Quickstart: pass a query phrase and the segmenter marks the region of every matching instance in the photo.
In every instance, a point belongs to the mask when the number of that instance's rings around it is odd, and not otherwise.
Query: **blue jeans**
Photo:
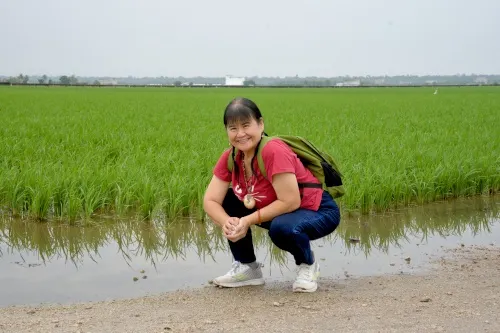
[[[268,230],[269,235],[273,243],[279,248],[292,254],[297,265],[304,263],[309,265],[313,264],[315,260],[312,253],[309,241],[321,238],[333,232],[338,226],[340,222],[340,214],[339,209],[336,203],[328,192],[324,191],[319,209],[315,211],[304,209],[298,209],[292,212],[280,215],[276,217],[270,222],[262,222],[259,226]],[[256,261],[252,239],[251,229],[249,228],[246,236],[236,242],[228,241],[230,248],[235,260],[245,264]],[[243,204],[234,194],[231,188],[229,189],[222,205],[228,215],[234,217],[242,217],[252,213],[254,210],[247,209]]]

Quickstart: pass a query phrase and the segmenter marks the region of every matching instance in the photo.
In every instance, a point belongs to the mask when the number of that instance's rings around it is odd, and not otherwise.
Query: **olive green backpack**
[[[329,193],[334,198],[342,197],[345,193],[342,181],[342,176],[336,164],[331,156],[315,147],[310,141],[298,136],[284,135],[272,136],[274,137],[263,136],[257,148],[257,157],[259,169],[262,175],[267,179],[267,174],[261,152],[265,145],[274,138],[278,138],[287,144],[302,162],[304,166],[308,168],[321,184],[303,183],[299,183],[299,187],[321,187]],[[234,164],[234,158],[237,152],[235,148],[229,156],[228,161],[228,170],[232,172]]]

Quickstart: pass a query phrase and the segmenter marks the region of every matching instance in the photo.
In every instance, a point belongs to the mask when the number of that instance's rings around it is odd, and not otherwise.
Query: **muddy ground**
[[[253,332],[466,332],[500,332],[500,248],[492,246],[484,247],[470,246],[451,250],[435,259],[419,275],[394,275],[333,280],[322,277],[317,293],[310,294],[295,294],[291,292],[291,281],[280,283],[269,283],[264,286],[233,289],[221,289],[211,286],[193,290],[183,290],[144,298],[66,305],[47,305],[32,307],[21,306],[0,308],[0,332]]]

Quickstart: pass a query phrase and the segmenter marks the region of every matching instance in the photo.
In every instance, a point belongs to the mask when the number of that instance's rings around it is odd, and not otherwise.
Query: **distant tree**
[[[244,80],[243,85],[246,86],[253,86],[257,85],[255,83],[255,81],[250,79],[251,80]]]
[[[100,85],[100,82],[97,80],[96,79],[93,83],[93,85]]]
[[[29,80],[29,76],[27,75],[25,75],[22,79],[22,83],[25,84],[27,84]]]
[[[78,79],[74,76],[76,75],[71,75],[73,76],[69,77],[69,80],[71,85],[75,85],[78,84]]]
[[[54,84],[54,81],[51,79],[49,79],[48,84],[50,85]]]
[[[38,81],[39,84],[44,84],[45,83],[43,79],[41,78],[39,78]]]
[[[59,78],[60,83],[64,85],[70,85],[71,83],[70,78],[68,76],[64,75]]]
[[[182,82],[178,80],[177,79],[174,83],[174,86],[178,86],[176,87],[181,86]]]
[[[11,84],[21,83],[20,82],[18,77],[10,77],[7,79],[7,83],[8,82]]]

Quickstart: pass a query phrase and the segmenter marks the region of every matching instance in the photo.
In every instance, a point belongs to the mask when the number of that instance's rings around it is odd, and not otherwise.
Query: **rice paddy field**
[[[258,104],[264,116],[266,132],[270,134],[290,134],[304,136],[335,157],[342,173],[346,195],[337,200],[344,214],[366,214],[385,211],[400,207],[464,196],[489,195],[500,190],[500,87],[441,87],[436,95],[433,87],[409,88],[280,89],[274,88],[107,88],[71,87],[0,87],[0,215],[38,220],[60,221],[71,224],[91,220],[95,217],[154,219],[161,221],[184,221],[183,217],[203,220],[202,198],[214,165],[228,143],[222,120],[223,111],[227,103],[236,96],[249,97]]]

